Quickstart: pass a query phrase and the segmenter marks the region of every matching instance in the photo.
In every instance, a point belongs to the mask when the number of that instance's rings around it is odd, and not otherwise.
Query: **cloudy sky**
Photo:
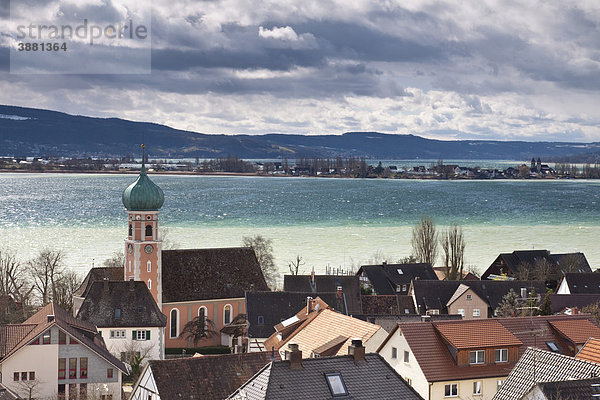
[[[208,133],[272,133],[335,134],[350,131],[375,131],[449,139],[459,138],[582,141],[600,141],[600,9],[596,0],[566,1],[542,1],[478,0],[474,1],[314,0],[153,0],[151,22],[151,74],[137,73],[135,51],[131,44],[94,45],[94,50],[108,59],[117,61],[122,74],[26,74],[11,72],[9,47],[17,45],[13,20],[9,20],[9,0],[0,1],[0,103],[57,110],[77,114],[117,117],[166,124],[174,127]],[[49,7],[30,8],[26,17],[38,21],[75,11],[72,15],[127,19],[127,0],[47,0]]]

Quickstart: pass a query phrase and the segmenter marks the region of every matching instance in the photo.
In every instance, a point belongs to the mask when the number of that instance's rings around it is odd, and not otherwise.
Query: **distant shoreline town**
[[[294,160],[283,159],[279,161],[249,161],[234,157],[222,157],[208,160],[183,161],[173,160],[147,160],[149,170],[158,173],[170,174],[215,175],[314,177],[412,179],[553,179],[600,179],[600,163],[588,164],[555,163],[553,168],[543,163],[541,159],[533,157],[530,162],[503,168],[490,168],[463,166],[456,164],[446,164],[441,160],[426,165],[406,166],[378,163],[374,166],[369,159],[361,158],[298,158]],[[108,159],[76,158],[40,158],[36,157],[16,158],[6,157],[0,159],[0,172],[45,173],[137,173],[142,165],[130,157]]]

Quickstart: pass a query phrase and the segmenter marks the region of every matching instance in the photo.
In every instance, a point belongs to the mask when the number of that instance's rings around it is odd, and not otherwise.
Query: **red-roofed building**
[[[600,333],[600,329],[589,315],[575,316],[547,316],[469,320],[399,323],[377,350],[379,354],[426,399],[439,399],[449,397],[491,399],[508,375],[527,347],[535,347],[566,355],[573,356],[589,338]]]
[[[1,385],[24,398],[87,398],[118,399],[121,395],[122,373],[128,373],[123,363],[110,354],[94,325],[74,318],[63,309],[50,303],[35,314],[22,324],[16,325],[0,325],[0,367]]]

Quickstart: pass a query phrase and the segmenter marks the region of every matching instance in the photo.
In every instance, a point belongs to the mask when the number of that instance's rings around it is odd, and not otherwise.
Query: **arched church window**
[[[207,327],[206,320],[207,311],[206,307],[203,306],[199,308],[198,313],[199,325],[203,331],[206,331]]]
[[[230,324],[231,322],[232,306],[228,304],[224,307],[224,325]]]
[[[129,224],[128,236],[129,235],[131,238],[132,234],[132,224]]]
[[[152,236],[153,234],[152,229],[152,225],[147,225],[145,229],[145,235],[148,236]]]
[[[170,337],[175,339],[178,335],[179,327],[178,315],[179,313],[177,309],[172,309],[170,313]]]

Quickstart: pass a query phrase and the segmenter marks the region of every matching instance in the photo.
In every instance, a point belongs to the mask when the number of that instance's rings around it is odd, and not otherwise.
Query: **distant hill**
[[[53,111],[0,105],[0,156],[54,156],[77,157],[100,156],[104,157],[125,155],[138,152],[140,142],[146,143],[150,156],[164,158],[191,157],[211,158],[230,155],[245,158],[282,158],[351,156],[378,159],[510,159],[527,160],[532,157],[553,158],[587,154],[600,152],[600,143],[531,142],[517,141],[477,141],[473,140],[445,141],[427,139],[413,135],[401,135],[372,132],[351,132],[340,135],[292,135],[282,134],[248,135],[241,134],[235,135],[207,134],[179,130],[153,123],[137,122],[114,118],[96,118],[71,115]]]

